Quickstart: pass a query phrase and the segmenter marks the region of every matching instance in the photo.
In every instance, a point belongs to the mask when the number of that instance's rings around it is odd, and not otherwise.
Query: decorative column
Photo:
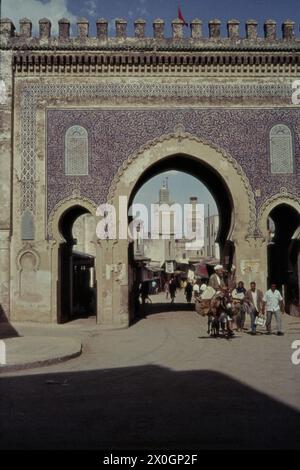
[[[298,258],[298,283],[299,287],[298,294],[298,299],[299,311],[300,309],[300,253],[299,251]]]
[[[9,296],[10,288],[10,234],[9,230],[0,230],[0,322],[6,320],[4,319],[9,319],[10,313],[10,294]]]
[[[0,321],[5,319],[4,315],[9,319],[10,311],[10,240],[12,217],[12,198],[14,195],[12,188],[13,163],[11,149],[13,139],[12,118],[14,109],[12,100],[13,94],[12,86],[13,80],[12,62],[13,56],[13,48],[9,48],[1,51],[1,83],[0,110],[1,117],[0,122],[0,133],[1,137],[0,141],[1,153],[0,185],[1,191],[0,214]],[[14,34],[15,28],[11,20],[3,18],[0,22],[0,39],[1,45],[5,45]],[[18,199],[15,204],[18,204]]]
[[[294,30],[295,24],[296,23],[290,20],[285,20],[282,26],[283,38],[285,40],[290,41],[295,39],[295,32]]]
[[[15,27],[13,23],[10,19],[6,18],[0,20],[0,40],[3,45],[5,45],[9,39],[15,35]]]
[[[258,22],[255,20],[248,20],[246,23],[246,38],[250,40],[256,40],[258,36],[257,28],[258,26]]]
[[[78,36],[80,39],[84,39],[88,37],[89,33],[89,24],[88,20],[84,18],[80,18],[77,22],[77,30]]]
[[[97,38],[102,41],[106,41],[108,38],[108,21],[102,18],[100,19],[98,19],[96,23],[97,33]]]
[[[20,35],[24,38],[30,38],[32,34],[32,23],[29,19],[25,18],[24,18],[19,21],[20,25]]]
[[[113,267],[112,271],[113,293],[113,324],[117,327],[128,327],[130,322],[129,305],[129,298],[128,267],[128,240],[118,240],[113,245]]]
[[[164,29],[165,25],[164,20],[160,19],[156,19],[153,23],[153,30],[154,38],[158,40],[164,39]]]
[[[146,21],[142,19],[139,19],[134,22],[135,37],[139,39],[141,39],[145,38],[145,33]]]
[[[268,40],[272,40],[270,41],[276,40],[277,29],[277,25],[276,21],[272,20],[267,20],[264,25],[265,37]]]
[[[113,253],[112,255],[114,240],[99,240],[97,241],[96,252],[96,269],[97,291],[97,323],[105,327],[112,327],[113,323],[113,282],[112,278],[113,264]]]
[[[181,40],[183,37],[183,29],[184,23],[182,20],[178,19],[174,19],[172,22],[172,36],[173,40]]]
[[[63,18],[58,21],[59,27],[59,39],[62,40],[69,39],[70,35],[70,21],[67,19]]]
[[[221,29],[221,21],[217,19],[216,19],[209,21],[209,37],[212,39],[220,39]]]
[[[127,21],[123,19],[116,19],[115,23],[116,25],[116,37],[123,40],[126,39],[127,34],[126,33],[127,25]]]
[[[239,34],[239,28],[240,22],[237,20],[233,19],[228,21],[227,26],[228,34],[228,38],[232,40],[235,40],[239,39],[240,35]]]
[[[195,19],[190,23],[191,33],[191,38],[194,39],[200,39],[202,36],[202,21],[199,19]]]
[[[48,39],[51,35],[51,24],[50,20],[46,18],[41,18],[43,19],[39,20],[39,35],[40,39]]]

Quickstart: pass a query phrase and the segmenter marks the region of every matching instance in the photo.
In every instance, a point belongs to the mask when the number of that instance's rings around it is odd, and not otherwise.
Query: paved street
[[[21,335],[36,335],[81,338],[83,342],[83,355],[64,363],[30,370],[1,374],[0,389],[0,448],[5,449],[113,449],[117,448],[146,449],[281,448],[300,448],[300,366],[291,364],[292,341],[300,338],[300,318],[284,316],[285,333],[283,337],[260,335],[253,337],[246,333],[238,333],[232,340],[208,338],[206,331],[206,321],[193,311],[176,310],[177,305],[172,311],[151,314],[150,307],[146,316],[128,329],[115,331],[103,331],[93,324],[93,319],[81,320],[61,326],[25,325],[14,326]],[[154,305],[151,310],[155,312],[163,309]],[[162,300],[161,296],[152,299]]]

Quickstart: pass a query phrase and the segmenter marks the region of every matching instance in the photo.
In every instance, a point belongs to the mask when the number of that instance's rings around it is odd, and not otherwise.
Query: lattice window
[[[279,173],[283,173],[287,174],[289,173],[293,173],[293,151],[292,134],[290,129],[285,125],[280,124],[273,127],[270,132],[270,151],[271,173],[275,174]]]
[[[69,128],[66,133],[65,140],[65,171],[66,175],[77,176],[88,175],[88,166],[89,162],[88,149],[88,134],[86,129],[80,126],[76,125]]]

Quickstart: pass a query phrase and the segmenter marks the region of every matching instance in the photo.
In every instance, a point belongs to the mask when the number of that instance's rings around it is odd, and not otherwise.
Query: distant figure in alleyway
[[[276,288],[276,283],[272,283],[270,289],[264,294],[263,301],[262,312],[264,316],[266,311],[267,313],[266,324],[267,334],[271,335],[271,324],[273,315],[275,316],[277,329],[277,335],[280,336],[284,334],[282,331],[282,315],[284,312],[284,306],[283,299],[280,292]]]
[[[169,287],[169,283],[167,280],[164,285],[164,291],[166,295],[166,301],[167,299],[168,301],[170,292]]]
[[[190,303],[192,298],[193,288],[193,287],[190,281],[188,280],[187,284],[185,288],[185,294],[187,302]]]
[[[150,302],[152,300],[149,297],[149,283],[147,281],[143,281],[141,287],[141,292],[142,304],[145,305],[147,298]]]
[[[200,289],[199,282],[197,281],[195,281],[193,287],[193,292],[194,298],[195,298],[199,297],[200,293]]]
[[[177,284],[175,279],[173,277],[170,281],[169,286],[170,295],[171,299],[171,303],[175,303],[174,302],[176,296]]]
[[[135,312],[138,314],[140,310],[140,288],[139,283],[138,281],[134,281],[133,288],[132,293],[133,291],[133,297]]]

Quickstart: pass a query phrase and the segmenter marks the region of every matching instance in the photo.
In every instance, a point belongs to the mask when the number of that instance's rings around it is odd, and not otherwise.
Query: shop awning
[[[206,264],[199,264],[195,266],[195,274],[200,277],[206,278],[210,277],[209,276]]]

